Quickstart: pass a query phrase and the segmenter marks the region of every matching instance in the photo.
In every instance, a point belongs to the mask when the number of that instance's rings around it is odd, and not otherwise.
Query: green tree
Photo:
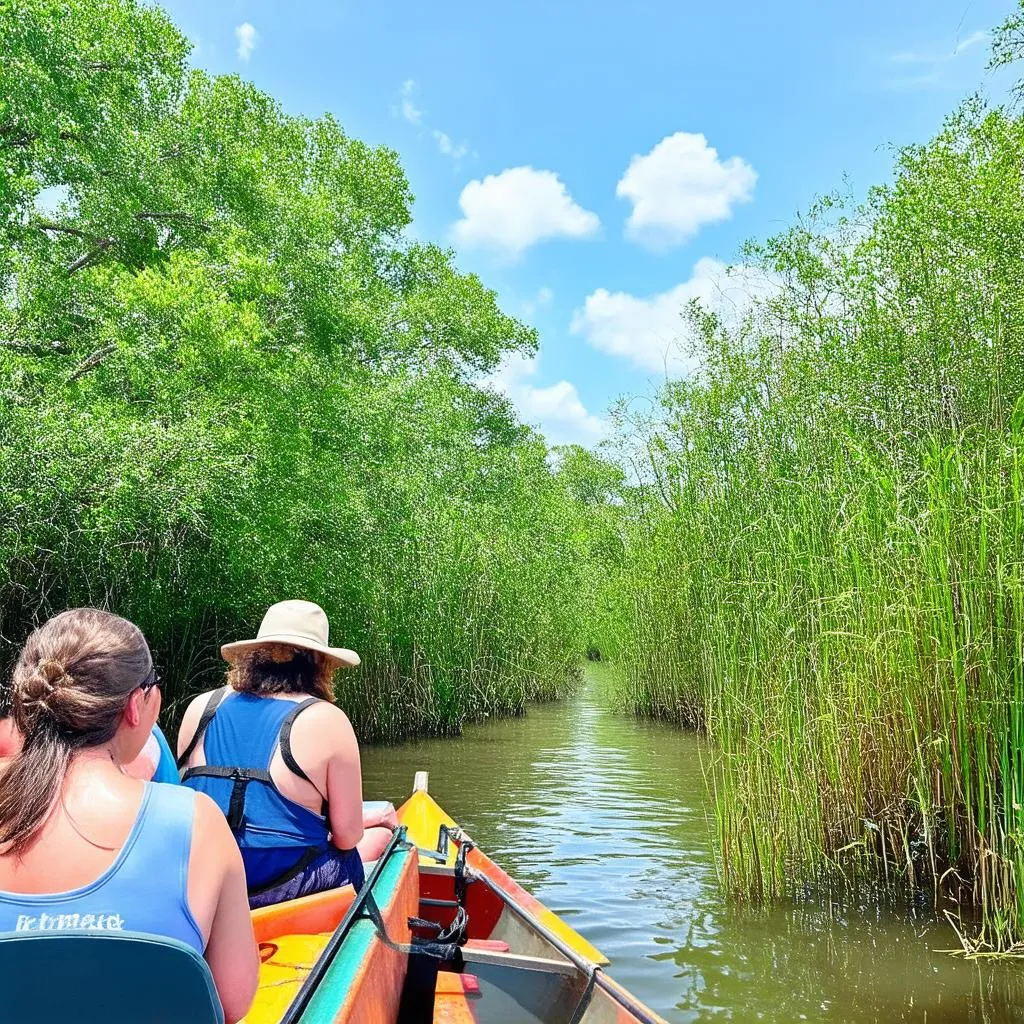
[[[349,138],[330,115],[314,119],[285,114],[275,100],[235,76],[213,77],[188,67],[189,43],[159,9],[124,0],[8,0],[0,4],[0,612],[8,657],[32,622],[67,604],[104,603],[140,621],[168,672],[170,697],[183,697],[221,671],[215,651],[225,636],[251,633],[267,603],[292,594],[322,602],[337,633],[364,654],[364,668],[342,694],[364,736],[391,736],[418,729],[448,730],[477,714],[521,711],[527,699],[560,692],[581,652],[580,553],[562,538],[581,505],[549,469],[547,448],[480,379],[509,353],[533,351],[535,332],[504,314],[479,279],[456,271],[449,251],[407,239],[413,198],[394,152]]]

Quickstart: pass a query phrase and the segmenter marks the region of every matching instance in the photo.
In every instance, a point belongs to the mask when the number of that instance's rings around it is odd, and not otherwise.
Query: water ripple
[[[955,946],[955,938],[942,923],[917,910],[913,922],[899,908],[838,903],[786,905],[759,911],[730,907],[717,889],[698,740],[674,730],[610,713],[598,697],[586,693],[573,702],[536,708],[525,718],[470,727],[459,741],[423,741],[363,751],[366,799],[404,799],[416,770],[429,769],[431,793],[496,861],[611,958],[614,977],[671,1021],[925,1021],[931,1024],[958,1021],[1024,1021],[1024,973],[1013,966],[968,964],[930,951]]]

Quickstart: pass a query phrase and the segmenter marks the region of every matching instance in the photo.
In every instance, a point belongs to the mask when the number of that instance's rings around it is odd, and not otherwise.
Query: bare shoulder
[[[180,756],[184,749],[190,741],[197,728],[203,711],[210,697],[217,690],[211,690],[197,695],[189,704],[181,720],[177,740],[177,754]]]
[[[216,893],[220,891],[226,880],[235,875],[244,878],[244,869],[240,850],[223,813],[214,801],[206,794],[193,791],[195,796],[193,820],[193,833],[192,852],[189,863],[190,895],[194,892],[201,894],[200,899],[212,900],[209,906],[216,906]],[[193,880],[199,888],[192,890]]]
[[[355,742],[355,734],[348,717],[342,709],[327,701],[319,701],[302,712],[296,720],[294,730],[301,736],[316,736],[320,738],[330,736],[334,742],[349,741]]]
[[[212,848],[216,851],[231,849],[237,851],[237,845],[223,813],[216,803],[205,793],[195,792],[194,817],[194,831],[199,849],[208,850]]]

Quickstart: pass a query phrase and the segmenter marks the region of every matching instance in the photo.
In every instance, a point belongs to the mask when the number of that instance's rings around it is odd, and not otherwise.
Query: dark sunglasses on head
[[[155,687],[160,689],[161,681],[156,671],[155,666],[151,666],[150,670],[143,682],[139,684],[142,691],[147,691]]]

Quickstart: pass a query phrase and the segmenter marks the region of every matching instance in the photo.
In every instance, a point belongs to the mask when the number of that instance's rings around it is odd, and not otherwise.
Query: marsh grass
[[[620,569],[624,691],[633,709],[707,730],[716,752],[710,771],[723,884],[742,898],[768,899],[809,884],[866,879],[931,889],[936,900],[954,898],[973,908],[964,941],[975,950],[1005,950],[1024,939],[1024,589],[1022,462],[1024,458],[1024,127],[1012,116],[974,104],[957,113],[934,143],[902,153],[893,185],[880,189],[850,219],[826,200],[799,227],[749,252],[775,284],[775,295],[734,329],[693,310],[707,358],[699,378],[666,385],[654,416],[622,420],[622,444],[647,471],[642,514],[632,517],[627,557]]]

